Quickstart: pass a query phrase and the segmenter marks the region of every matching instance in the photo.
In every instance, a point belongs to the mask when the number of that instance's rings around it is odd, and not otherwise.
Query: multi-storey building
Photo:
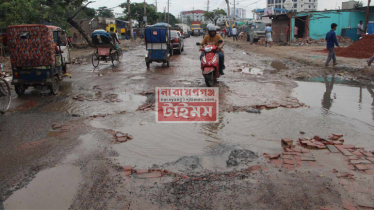
[[[316,11],[318,6],[318,0],[293,0],[293,8],[291,11],[293,12]],[[286,0],[267,0],[267,8],[272,7],[280,9],[285,9],[284,5],[283,5]]]
[[[206,23],[210,23],[211,21],[205,18],[204,15],[205,11],[203,10],[194,10],[190,11],[182,11],[180,14],[181,20],[183,23],[187,23],[187,18],[190,17],[191,19],[191,21],[200,21]],[[227,16],[221,15],[220,16],[217,22],[225,21],[227,20]]]

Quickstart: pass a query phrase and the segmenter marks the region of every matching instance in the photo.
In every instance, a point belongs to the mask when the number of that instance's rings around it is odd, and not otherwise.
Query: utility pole
[[[365,29],[365,35],[367,32],[369,19],[370,11],[370,6],[371,0],[368,0],[367,10],[366,15],[365,27],[364,31]]]
[[[155,0],[156,6],[156,10],[157,18],[157,22],[159,22],[158,15],[158,9],[157,5],[158,1],[156,0]]]
[[[146,14],[146,1],[144,0],[144,17],[148,16]],[[147,25],[146,22],[148,21],[144,20],[145,27]]]
[[[168,24],[170,24],[170,16],[169,13],[170,15],[169,10],[170,0],[168,0]]]
[[[228,16],[229,26],[230,28],[232,24],[231,25],[230,11],[230,5],[229,0],[225,0],[227,5],[227,9],[228,13],[227,11]]]
[[[235,0],[234,1],[234,5],[233,18],[234,23],[235,25],[236,13]]]
[[[130,4],[130,0],[127,0],[128,11],[129,21],[129,27],[130,37],[132,41],[134,39],[132,31],[132,22],[131,15]]]
[[[193,6],[192,14],[193,16],[192,21],[194,21],[194,8]]]
[[[210,1],[208,0],[207,1],[207,10],[209,13],[209,5]]]

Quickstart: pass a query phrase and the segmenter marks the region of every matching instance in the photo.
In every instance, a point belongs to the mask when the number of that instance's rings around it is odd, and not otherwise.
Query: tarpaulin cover
[[[7,31],[8,35],[8,44],[10,52],[11,63],[13,68],[20,67],[30,67],[47,66],[51,66],[55,65],[55,45],[53,37],[53,32],[57,27],[51,27],[44,25],[19,25],[17,26],[9,26]]]
[[[93,32],[91,36],[92,40],[93,43],[96,44],[110,44],[112,40],[111,36],[110,35],[110,34],[103,30],[97,30]]]
[[[152,27],[150,28],[146,28],[145,31],[146,42],[149,43],[167,43],[167,33],[168,29],[164,27]]]

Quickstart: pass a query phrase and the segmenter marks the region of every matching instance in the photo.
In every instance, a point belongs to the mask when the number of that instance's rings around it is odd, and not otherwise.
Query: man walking
[[[365,32],[364,29],[363,25],[363,21],[360,21],[357,27],[357,31],[358,39],[359,40]]]
[[[225,27],[223,30],[223,38],[227,37],[226,36],[226,33],[227,31]]]
[[[249,32],[250,40],[251,46],[253,44],[254,34],[254,28],[252,24],[250,24],[249,27]]]
[[[298,39],[298,28],[295,24],[295,26],[294,31],[295,29],[294,34],[295,39]]]
[[[233,41],[235,41],[236,40],[237,42],[237,36],[238,36],[236,27],[234,26],[231,33],[233,37]]]
[[[334,51],[335,44],[339,49],[340,47],[337,40],[336,36],[335,31],[336,30],[338,25],[336,23],[332,23],[334,24],[331,24],[331,31],[326,34],[327,48],[329,52],[327,60],[325,64],[325,68],[327,68],[332,58],[333,62],[333,66],[335,66],[337,65],[336,60],[336,55]]]

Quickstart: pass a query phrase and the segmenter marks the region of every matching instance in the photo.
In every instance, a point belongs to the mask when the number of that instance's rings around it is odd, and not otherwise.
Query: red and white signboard
[[[205,87],[199,88],[173,87],[161,87],[156,89],[156,122],[161,123],[211,123],[218,122],[218,113],[219,105],[218,107],[219,92],[219,88],[209,88]]]

